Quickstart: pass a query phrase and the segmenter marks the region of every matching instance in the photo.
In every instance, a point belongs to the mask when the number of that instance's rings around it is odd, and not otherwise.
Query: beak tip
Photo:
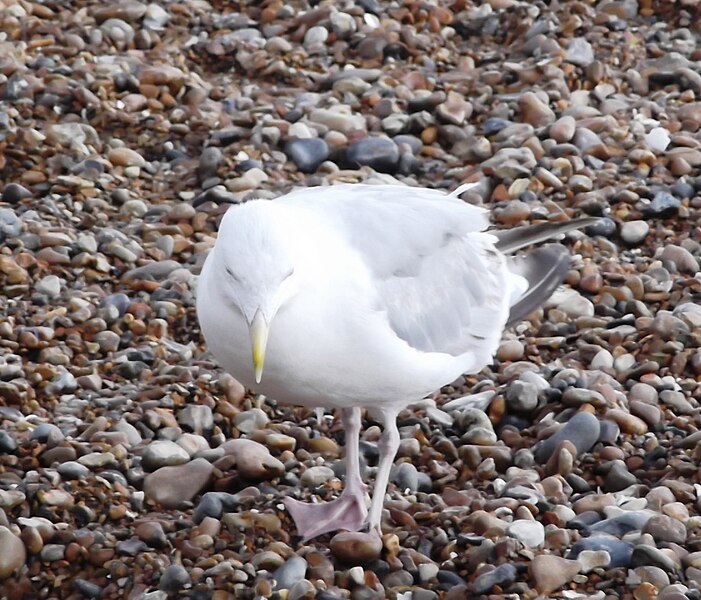
[[[256,384],[260,384],[262,377],[268,333],[268,326],[262,312],[258,310],[249,326],[252,346],[252,360]]]

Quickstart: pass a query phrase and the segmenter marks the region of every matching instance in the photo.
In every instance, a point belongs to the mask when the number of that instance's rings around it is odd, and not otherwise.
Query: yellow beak
[[[257,310],[253,319],[249,326],[249,331],[252,348],[252,357],[256,383],[260,383],[262,378],[269,327],[261,311]]]

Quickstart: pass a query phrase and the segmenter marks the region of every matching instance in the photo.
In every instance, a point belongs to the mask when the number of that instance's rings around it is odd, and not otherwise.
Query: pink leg
[[[283,500],[285,506],[294,519],[298,531],[305,541],[331,531],[342,529],[353,531],[359,530],[365,522],[367,511],[365,500],[365,488],[360,475],[359,453],[360,407],[342,409],[342,420],[346,433],[345,441],[346,453],[346,478],[345,487],[340,497],[334,501],[317,503],[304,503],[288,497]]]
[[[370,509],[366,523],[370,531],[374,531],[381,535],[381,523],[383,506],[391,469],[400,443],[400,438],[396,422],[397,412],[389,411],[382,414],[383,426],[384,430],[379,443],[379,460]]]

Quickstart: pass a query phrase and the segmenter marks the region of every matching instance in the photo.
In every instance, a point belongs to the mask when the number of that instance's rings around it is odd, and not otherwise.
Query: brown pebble
[[[370,562],[378,558],[382,549],[382,541],[376,534],[360,532],[342,532],[337,534],[331,539],[330,548],[333,555],[341,562],[349,566],[356,565],[361,566]]]
[[[574,135],[576,128],[576,122],[574,118],[568,115],[569,116],[564,116],[557,120],[550,128],[550,136],[559,143],[565,143],[570,141]]]
[[[285,471],[284,465],[276,458],[271,455],[267,447],[255,441],[246,439],[235,439],[224,443],[221,447],[225,454],[234,458],[236,462],[236,469],[242,477],[256,481],[272,479],[281,476]]]
[[[161,504],[166,508],[176,508],[181,507],[191,500],[208,482],[213,470],[213,465],[203,458],[198,458],[188,463],[175,466],[165,466],[146,476],[143,487],[146,498]]]
[[[142,167],[146,165],[145,159],[136,151],[126,147],[112,149],[108,154],[107,157],[112,164],[116,166],[135,166]]]
[[[626,412],[621,409],[611,409],[606,413],[606,417],[616,422],[620,428],[622,432],[634,435],[642,435],[648,432],[648,426],[643,420],[636,416]]]
[[[522,94],[519,100],[519,106],[522,112],[523,120],[535,127],[542,127],[554,122],[556,118],[554,111],[536,94],[532,92],[527,92]]]
[[[522,342],[518,340],[505,340],[500,345],[495,356],[501,361],[513,361],[520,360],[524,354],[524,348]]]
[[[28,552],[32,554],[38,554],[44,546],[44,540],[36,527],[27,527],[22,530],[21,537]]]
[[[340,449],[337,443],[331,438],[323,436],[319,436],[310,440],[308,444],[308,448],[310,452],[319,454],[326,458],[337,458],[340,454]]]
[[[542,554],[534,557],[530,564],[530,571],[531,575],[535,581],[536,590],[540,593],[547,594],[559,589],[574,578],[579,573],[580,565],[576,560],[570,560],[558,556]]]

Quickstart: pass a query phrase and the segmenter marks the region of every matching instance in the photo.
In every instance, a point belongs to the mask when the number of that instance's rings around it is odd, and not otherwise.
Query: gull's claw
[[[365,503],[365,495],[360,491],[356,492],[345,490],[339,498],[330,502],[314,503],[301,502],[287,496],[283,501],[286,508],[293,518],[299,534],[305,541],[323,534],[341,529],[352,531],[358,531],[365,525],[368,510]]]

